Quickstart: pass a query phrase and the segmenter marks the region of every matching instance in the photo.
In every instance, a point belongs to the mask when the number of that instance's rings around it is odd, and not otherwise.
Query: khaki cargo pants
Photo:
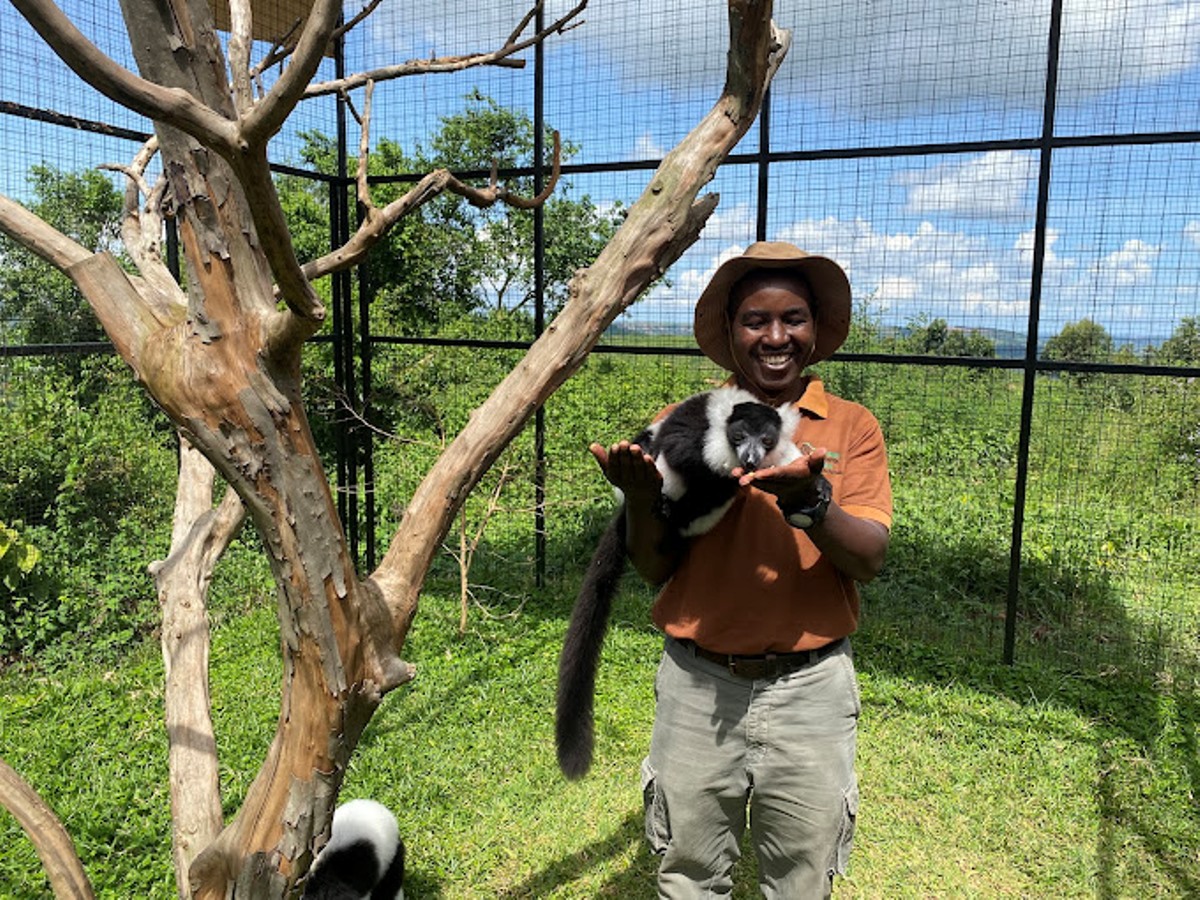
[[[752,680],[736,677],[720,665],[695,656],[686,645],[668,638],[656,680],[657,708],[650,753],[643,763],[642,781],[646,808],[646,835],[652,850],[661,855],[657,895],[671,900],[728,897],[732,890],[732,872],[748,815],[763,897],[785,900],[829,897],[834,875],[843,873],[849,856],[858,804],[857,784],[853,768],[860,700],[849,643],[809,667],[774,679]]]

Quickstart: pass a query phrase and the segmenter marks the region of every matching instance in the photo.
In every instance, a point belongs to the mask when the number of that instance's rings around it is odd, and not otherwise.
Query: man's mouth
[[[777,354],[761,354],[758,358],[763,365],[768,368],[783,368],[791,362],[792,358],[792,354],[788,353],[781,353]]]

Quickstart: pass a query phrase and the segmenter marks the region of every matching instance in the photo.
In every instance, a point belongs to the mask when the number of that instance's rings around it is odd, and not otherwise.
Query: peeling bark
[[[171,548],[167,558],[150,566],[162,608],[162,649],[165,667],[165,718],[169,743],[168,765],[172,814],[172,843],[179,898],[186,900],[191,894],[187,873],[196,856],[218,836],[223,823],[219,783],[219,766],[209,698],[208,665],[210,637],[207,609],[208,590],[215,564],[239,530],[245,517],[243,504],[231,489],[217,508],[212,507],[215,471],[209,462],[185,440],[181,441],[179,475]]]

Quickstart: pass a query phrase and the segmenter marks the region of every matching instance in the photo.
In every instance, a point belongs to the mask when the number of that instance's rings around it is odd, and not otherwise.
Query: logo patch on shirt
[[[840,454],[835,451],[827,450],[825,460],[823,471],[826,474],[839,474],[840,472],[838,465],[840,458]],[[814,452],[816,448],[809,442],[805,442],[799,445],[799,449],[802,455],[807,456]]]

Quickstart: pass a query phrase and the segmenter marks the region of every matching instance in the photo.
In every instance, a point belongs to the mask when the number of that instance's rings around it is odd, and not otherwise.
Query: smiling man
[[[731,381],[771,405],[794,404],[802,416],[794,440],[807,454],[790,465],[745,474],[735,503],[712,531],[685,542],[671,537],[660,515],[661,478],[650,457],[628,442],[592,449],[607,478],[625,493],[628,553],[634,566],[649,582],[662,585],[651,616],[667,638],[656,682],[657,707],[650,752],[642,767],[647,839],[661,858],[658,880],[660,898],[727,897],[744,827],[749,819],[763,896],[793,900],[827,896],[850,851],[859,798],[854,770],[859,695],[849,642],[860,616],[857,583],[870,581],[881,570],[888,544],[892,507],[885,446],[878,423],[866,408],[831,395],[807,367],[834,354],[849,332],[851,299],[847,277],[837,263],[781,242],[758,242],[720,267],[696,304],[695,336],[705,355],[731,372]]]

